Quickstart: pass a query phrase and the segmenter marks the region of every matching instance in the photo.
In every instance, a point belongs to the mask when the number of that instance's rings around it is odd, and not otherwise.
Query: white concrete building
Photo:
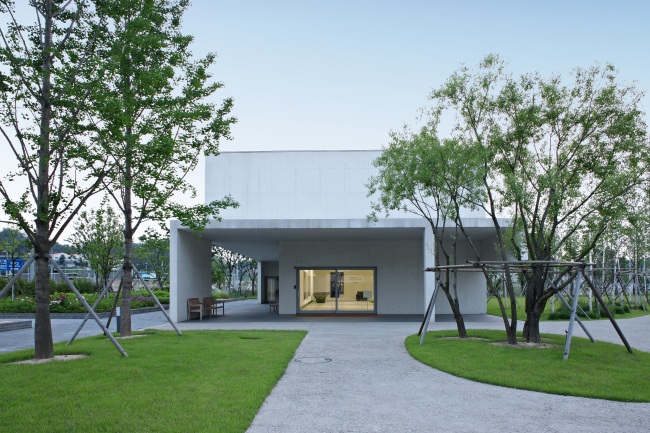
[[[284,152],[228,152],[206,159],[206,203],[230,194],[239,203],[239,207],[222,211],[222,221],[213,221],[200,233],[193,233],[173,220],[171,226],[171,316],[174,321],[187,320],[186,299],[211,295],[211,246],[217,245],[256,259],[259,263],[259,302],[265,303],[279,297],[279,314],[424,314],[434,286],[434,275],[423,269],[434,265],[434,236],[426,220],[407,213],[393,214],[376,222],[368,221],[372,198],[367,196],[367,182],[377,172],[372,163],[382,151],[288,151]],[[459,275],[459,294],[463,314],[485,314],[486,290],[482,275],[474,272]],[[493,250],[493,225],[480,212],[463,212],[463,220],[487,259]],[[438,298],[436,314],[450,314],[449,305],[442,294]],[[463,263],[472,256],[467,245],[460,245],[458,262]]]

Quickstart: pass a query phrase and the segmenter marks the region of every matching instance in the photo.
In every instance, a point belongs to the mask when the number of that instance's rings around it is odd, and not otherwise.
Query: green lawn
[[[650,314],[650,308],[646,303],[647,312],[645,312],[641,309],[631,309],[630,312],[623,314],[615,314],[614,318],[632,318]],[[497,300],[495,297],[491,297],[487,302],[487,314],[501,317],[501,314]],[[525,312],[525,297],[517,297],[517,317],[518,321],[525,321],[527,316]],[[542,315],[541,320],[542,322],[550,319],[548,317],[551,311],[551,303],[548,302]],[[579,296],[579,303],[587,304],[588,300],[587,296]],[[561,301],[556,300],[555,305],[555,309],[558,310],[562,307]],[[510,317],[510,302],[508,299],[507,308],[508,317]],[[611,305],[607,303],[608,309],[612,310]],[[601,317],[601,320],[608,320],[607,317]],[[595,305],[596,301],[594,298],[594,309],[596,309]],[[595,321],[599,319],[591,319]]]
[[[574,337],[572,341],[570,356],[567,361],[562,361],[565,336],[543,335],[543,342],[553,344],[553,348],[546,348],[497,346],[489,343],[506,341],[504,331],[482,330],[468,330],[468,335],[485,340],[463,340],[444,338],[457,336],[456,331],[439,331],[427,333],[425,344],[420,347],[418,335],[408,336],[405,342],[408,351],[416,359],[432,367],[454,375],[476,381],[514,388],[525,389],[555,394],[579,396],[623,401],[650,402],[650,353],[637,351],[630,355],[623,346],[602,342],[592,343],[588,340]]]
[[[179,337],[173,332],[145,331],[145,337],[118,340],[130,357],[121,357],[109,340],[102,336],[76,340],[70,347],[65,348],[62,343],[55,345],[56,354],[89,354],[85,359],[36,365],[14,365],[7,362],[33,357],[33,350],[0,355],[0,394],[2,398],[0,409],[0,426],[11,427],[11,431],[36,432],[125,432],[148,431],[164,432],[195,431],[241,432],[247,429],[265,399],[282,375],[306,333],[302,331],[190,331]]]

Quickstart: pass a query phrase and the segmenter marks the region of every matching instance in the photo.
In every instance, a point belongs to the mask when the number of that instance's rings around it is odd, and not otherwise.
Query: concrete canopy
[[[255,259],[259,261],[277,261],[279,257],[279,244],[283,241],[366,240],[421,240],[428,225],[427,220],[415,218],[392,218],[373,221],[358,219],[337,220],[333,219],[311,220],[250,220],[246,219],[213,221],[198,235],[202,238],[208,240],[213,244]],[[473,240],[479,241],[493,236],[494,229],[489,220],[481,218],[469,218],[462,221]],[[444,234],[445,238],[451,238],[453,231],[448,228]]]

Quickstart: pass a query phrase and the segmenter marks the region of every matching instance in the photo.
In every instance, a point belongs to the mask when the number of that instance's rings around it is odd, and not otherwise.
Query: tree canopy
[[[96,273],[96,284],[101,279],[103,288],[109,282],[110,274],[122,263],[123,243],[123,227],[114,210],[105,202],[101,208],[81,212],[74,226],[75,230],[70,240],[76,251],[88,261],[89,267]]]
[[[457,219],[459,209],[469,204],[483,209],[494,224],[501,259],[548,261],[556,259],[584,260],[608,228],[618,225],[636,227],[636,207],[646,208],[648,185],[648,146],[644,114],[640,109],[641,92],[632,85],[619,81],[615,67],[609,64],[574,69],[570,81],[558,76],[543,77],[535,72],[516,77],[508,73],[506,63],[496,55],[487,55],[476,68],[463,67],[453,73],[445,83],[430,93],[432,105],[426,127],[416,134],[393,134],[391,145],[378,160],[379,177],[370,182],[371,192],[380,191],[380,208],[411,210],[431,220],[449,217],[462,231],[462,220]],[[523,274],[526,284],[526,321],[523,332],[529,340],[539,342],[539,317],[548,299],[560,289],[559,280],[572,277],[566,272],[556,275],[547,264],[535,264]],[[442,117],[455,119],[451,132],[441,141],[438,129]],[[510,296],[514,297],[513,276],[505,265],[505,282]],[[513,310],[513,320],[507,327],[511,342],[515,342],[516,316]],[[502,228],[503,218],[510,222]]]
[[[222,84],[211,80],[210,69],[217,58],[213,53],[196,60],[190,50],[192,37],[181,32],[182,17],[189,4],[187,0],[97,0],[97,14],[107,23],[107,31],[103,38],[105,49],[102,53],[105,66],[102,83],[102,98],[94,101],[106,154],[117,167],[107,175],[105,184],[122,214],[124,222],[124,265],[121,335],[127,336],[131,334],[130,299],[132,284],[133,239],[142,222],[153,221],[163,224],[173,216],[190,228],[199,230],[223,208],[236,204],[229,196],[204,204],[185,206],[174,200],[176,195],[195,196],[195,188],[186,181],[186,175],[195,168],[201,155],[217,155],[220,140],[230,138],[230,127],[236,120],[229,115],[233,100],[227,97],[219,105],[211,102]]]
[[[0,104],[0,134],[17,163],[16,170],[5,174],[0,181],[0,194],[3,208],[10,220],[24,232],[33,246],[36,257],[35,358],[48,358],[54,356],[49,311],[50,301],[48,260],[50,250],[84,204],[101,187],[102,179],[111,165],[99,147],[91,120],[92,110],[90,101],[95,100],[100,68],[98,64],[97,49],[100,21],[87,1],[40,0],[29,2],[37,20],[30,24],[18,23],[13,2],[4,0],[0,4],[0,11],[8,24],[0,28],[0,89],[3,94]]]

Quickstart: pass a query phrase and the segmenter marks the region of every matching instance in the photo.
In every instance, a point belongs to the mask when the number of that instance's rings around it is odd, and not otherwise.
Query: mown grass
[[[586,339],[573,337],[569,360],[563,361],[565,336],[543,335],[544,342],[555,346],[548,348],[499,346],[491,343],[505,341],[504,332],[491,330],[469,330],[468,335],[482,340],[462,340],[448,338],[458,336],[455,331],[428,332],[423,346],[419,346],[419,337],[415,335],[408,336],[405,342],[408,351],[416,359],[425,364],[445,372],[475,381],[508,387],[555,394],[634,402],[650,402],[650,354],[638,351],[630,355],[623,346],[602,342],[592,343]]]
[[[224,432],[242,432],[247,429],[264,400],[281,377],[306,333],[302,331],[191,331],[179,336],[172,332],[146,331],[144,337],[118,340],[130,357],[121,357],[109,340],[102,336],[76,340],[71,347],[55,344],[56,354],[88,354],[85,359],[36,365],[16,365],[9,362],[33,357],[33,350],[0,355],[0,393],[2,400],[0,415],[0,430],[39,432],[143,432],[215,431]]]
[[[641,309],[631,309],[628,313],[620,314],[614,314],[614,318],[633,318],[650,314],[650,308],[646,305],[648,312],[644,311]],[[495,316],[501,317],[501,312],[499,308],[498,302],[495,297],[490,297],[487,302],[487,314]],[[525,311],[525,297],[522,296],[517,298],[517,319],[522,321],[526,320],[527,315]],[[551,310],[551,303],[548,302],[542,315],[540,321],[548,321]],[[563,308],[561,301],[556,300],[555,305],[555,310],[557,311]],[[580,296],[578,301],[584,304],[588,302],[588,298],[585,296]],[[508,300],[506,312],[509,318],[511,317],[510,310],[510,301]],[[608,308],[613,313],[613,307],[607,303]],[[600,320],[608,320],[608,317],[601,317]],[[597,301],[594,298],[594,310],[596,310],[595,302]],[[591,320],[598,320],[597,318]]]

